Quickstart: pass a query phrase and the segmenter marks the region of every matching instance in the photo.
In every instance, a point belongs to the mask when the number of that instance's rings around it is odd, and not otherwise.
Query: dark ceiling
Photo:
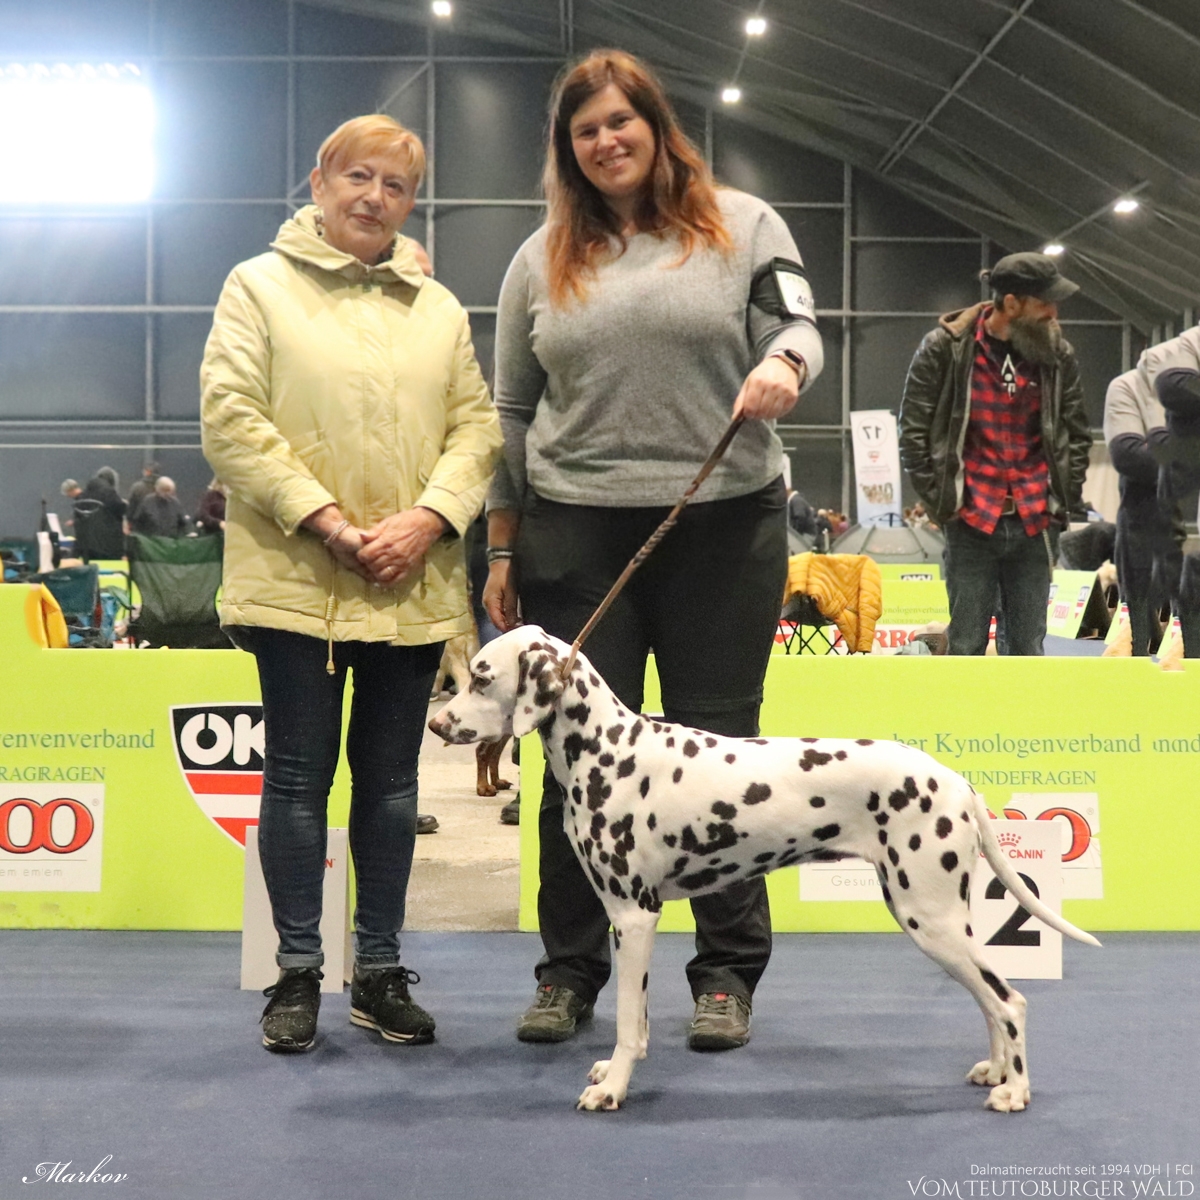
[[[1081,282],[1090,296],[1146,330],[1198,305],[1200,283],[1200,0],[753,0],[455,0],[454,31],[526,52],[558,53],[611,43],[642,54],[666,74],[676,94],[711,102],[720,86],[736,80],[744,98],[729,114],[787,139],[850,162],[1007,247],[1027,249],[1058,239],[1068,247],[1063,269]],[[416,0],[316,0],[323,6],[406,23],[429,21],[427,4]],[[745,36],[744,20],[757,11],[770,22],[765,37]],[[1114,201],[1135,194],[1142,207],[1128,217],[1112,214]]]

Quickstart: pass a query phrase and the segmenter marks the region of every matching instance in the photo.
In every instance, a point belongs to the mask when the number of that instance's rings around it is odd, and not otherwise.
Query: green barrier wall
[[[998,814],[1016,792],[1095,792],[1099,798],[1104,900],[1065,900],[1064,915],[1088,930],[1196,930],[1200,922],[1200,662],[1188,662],[1184,671],[1163,673],[1149,659],[775,656],[770,659],[761,724],[763,735],[901,739],[916,745],[965,775]],[[880,901],[801,902],[796,867],[768,875],[774,928],[779,931],[885,931],[897,928]],[[542,756],[536,735],[522,743],[521,929],[537,929],[537,823]],[[667,903],[660,929],[693,929],[686,901]],[[647,682],[647,712],[657,707],[657,684],[650,675]]]

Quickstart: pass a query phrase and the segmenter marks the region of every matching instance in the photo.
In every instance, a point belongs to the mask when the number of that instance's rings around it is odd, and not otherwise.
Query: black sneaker
[[[378,1031],[386,1040],[409,1045],[426,1044],[434,1041],[435,1019],[413,1001],[409,994],[408,985],[420,982],[419,975],[400,966],[377,970],[363,970],[355,966],[351,987],[351,1023]]]
[[[416,821],[416,834],[429,834],[437,832],[439,828],[439,823],[437,817],[431,814],[418,814]]]
[[[694,1050],[717,1051],[737,1048],[746,1044],[750,1036],[751,1003],[747,998],[729,993],[709,993],[696,998],[694,1017],[689,1028],[688,1047]]]
[[[520,825],[520,799],[518,797],[502,806],[500,813],[500,823],[507,825]]]
[[[517,1036],[522,1042],[553,1043],[565,1041],[574,1036],[580,1023],[590,1020],[593,1014],[594,1005],[585,1001],[566,986],[546,984],[538,986],[535,1001],[518,1019]]]
[[[307,1051],[314,1045],[320,1001],[320,982],[324,975],[317,968],[284,968],[275,984],[263,991],[270,998],[260,1019],[263,1029],[262,1044],[269,1050],[281,1053],[295,1053]]]

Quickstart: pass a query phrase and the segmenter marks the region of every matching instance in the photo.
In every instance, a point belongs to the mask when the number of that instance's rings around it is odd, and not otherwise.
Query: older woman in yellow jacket
[[[258,659],[266,738],[258,843],[279,940],[279,977],[263,1015],[263,1045],[274,1051],[303,1051],[314,1045],[323,954],[319,935],[328,795],[339,753],[345,671],[353,667],[355,685],[346,748],[353,779],[349,837],[357,874],[356,943],[350,1019],[404,1045],[432,1041],[435,1020],[410,998],[416,974],[399,965],[399,945],[416,823],[417,761],[430,687],[445,640],[470,628],[462,536],[481,505],[501,443],[498,421],[475,357],[466,315],[452,295],[422,272],[414,245],[398,233],[412,210],[426,163],[420,140],[388,117],[375,115],[344,123],[322,144],[311,180],[314,202],[285,223],[269,252],[235,267],[219,300],[201,371],[203,439],[206,457],[229,491],[221,620],[236,642]]]

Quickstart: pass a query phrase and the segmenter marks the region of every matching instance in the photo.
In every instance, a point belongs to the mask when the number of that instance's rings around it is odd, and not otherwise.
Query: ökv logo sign
[[[227,836],[244,847],[247,825],[257,824],[262,786],[264,735],[261,704],[218,704],[171,707],[173,741],[179,765],[190,791],[201,809]]]

